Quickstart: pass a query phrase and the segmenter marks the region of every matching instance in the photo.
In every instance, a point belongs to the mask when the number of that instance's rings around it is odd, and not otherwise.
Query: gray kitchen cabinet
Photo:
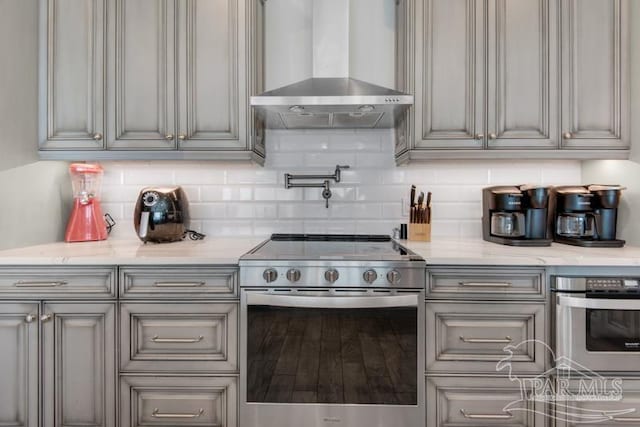
[[[629,0],[562,0],[562,43],[561,47],[562,69],[562,147],[569,149],[599,148],[616,149],[628,149],[630,142],[630,90],[629,75],[630,71],[629,38],[630,29],[629,20]]]
[[[427,412],[427,427],[451,426],[488,427],[506,426],[515,427],[544,427],[548,425],[548,419],[544,414],[548,410],[544,402],[528,398],[532,392],[533,382],[525,382],[516,378],[512,381],[508,378],[476,377],[433,377],[426,380]]]
[[[42,405],[43,409],[42,427],[52,427],[79,426],[112,427],[116,425],[116,406],[115,401],[116,389],[115,338],[115,303],[79,303],[44,303],[41,317],[43,338],[42,343],[43,367],[42,371],[43,399]]]
[[[39,362],[38,351],[38,322],[39,308],[37,303],[24,303],[0,302],[0,424],[4,426],[19,427],[35,427],[39,426],[38,371]]]
[[[532,267],[523,267],[509,268],[474,266],[469,267],[435,266],[430,266],[427,273],[427,299],[515,300],[539,300],[544,301],[546,294],[546,278],[544,269]]]
[[[512,372],[529,373],[540,373],[544,371],[548,355],[543,343],[546,342],[545,325],[545,305],[510,302],[495,302],[488,304],[481,302],[428,302],[426,308],[426,333],[430,340],[426,347],[426,372],[463,373],[480,373],[506,375]],[[508,360],[509,371],[504,371],[504,360]]]
[[[208,266],[189,267],[153,266],[122,266],[119,270],[120,299],[174,299],[178,298],[189,299],[215,298],[220,299],[238,299],[238,266],[218,266],[214,267]]]
[[[106,0],[40,0],[41,21],[49,23],[41,33],[40,59],[40,150],[100,150],[104,148],[105,134],[105,83]]]
[[[566,396],[576,396],[575,400],[558,401],[555,405],[555,427],[566,427],[587,426],[595,427],[640,426],[640,377],[605,377],[592,373],[587,373],[581,378],[575,372],[565,376],[558,372],[559,377],[555,378],[555,385],[557,390],[562,390]],[[593,394],[589,394],[589,386],[591,390]],[[609,399],[602,399],[608,395]]]
[[[556,25],[555,0],[533,0],[514,2],[491,0],[484,2],[465,0],[426,0],[417,29],[418,54],[416,75],[425,77],[416,85],[416,148],[447,150],[519,148],[554,148],[557,144],[556,63],[555,59]]]
[[[115,0],[115,31],[111,48],[115,75],[109,80],[112,84],[109,100],[109,110],[113,112],[109,122],[112,137],[107,142],[108,149],[121,150],[247,150],[246,56],[243,51],[245,41],[243,19],[244,4],[242,0]]]
[[[120,303],[120,331],[121,357],[120,366],[122,372],[167,372],[171,373],[186,372],[218,372],[235,373],[238,369],[238,303],[211,302],[200,304],[179,302],[170,304],[164,303]]]
[[[493,0],[426,0],[416,3],[414,136],[408,150],[397,150],[397,162],[445,158],[462,159],[503,158],[557,158],[570,159],[629,158],[629,23],[628,0],[537,0],[515,1]]]
[[[164,377],[160,376],[148,377],[127,376],[121,378],[120,396],[121,400],[120,421],[120,427],[167,426],[201,426],[238,427],[237,416],[237,377]]]

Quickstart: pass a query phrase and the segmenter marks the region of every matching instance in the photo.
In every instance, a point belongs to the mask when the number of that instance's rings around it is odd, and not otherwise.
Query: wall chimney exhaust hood
[[[402,87],[402,67],[398,67],[399,58],[403,57],[402,37],[396,29],[404,22],[399,19],[396,0],[264,0],[260,14],[262,23],[261,62],[263,92],[250,98],[250,104],[266,129],[396,128],[402,121],[406,111],[414,102],[414,96],[391,88]]]
[[[399,118],[409,106],[413,105],[413,96],[352,78],[312,78],[251,97],[251,104],[265,123],[267,128],[302,129],[335,128],[393,128]]]

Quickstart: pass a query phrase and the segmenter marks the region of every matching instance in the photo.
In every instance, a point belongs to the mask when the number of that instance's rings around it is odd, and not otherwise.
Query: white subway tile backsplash
[[[102,201],[118,223],[112,234],[125,237],[133,235],[133,209],[140,190],[148,185],[181,185],[187,193],[190,203],[191,227],[212,236],[266,236],[272,233],[389,233],[406,219],[410,185],[414,184],[422,191],[432,191],[433,219],[432,236],[481,237],[481,189],[488,185],[529,183],[550,185],[581,183],[581,167],[578,161],[534,161],[528,160],[486,161],[432,161],[395,167],[393,163],[393,140],[391,131],[351,130],[328,130],[324,131],[268,131],[267,136],[267,162],[264,168],[248,163],[220,162],[106,162]],[[284,188],[284,174],[332,174],[336,164],[348,164],[352,168],[343,171],[341,183],[331,182],[332,196],[329,209],[325,208],[320,188]]]

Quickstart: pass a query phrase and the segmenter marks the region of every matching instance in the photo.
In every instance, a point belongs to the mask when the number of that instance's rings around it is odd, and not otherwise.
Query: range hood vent
[[[394,128],[401,119],[406,109],[414,103],[414,96],[351,78],[311,78],[251,97],[250,103],[267,128],[279,129],[384,128]]]

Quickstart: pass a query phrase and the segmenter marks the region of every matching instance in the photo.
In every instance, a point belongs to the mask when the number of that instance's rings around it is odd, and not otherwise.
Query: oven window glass
[[[607,351],[622,352],[626,351],[635,352],[640,351],[640,310],[603,310],[587,309],[587,326],[586,345],[588,351]]]
[[[413,307],[374,309],[325,309],[293,308],[252,305],[248,306],[248,325],[247,364],[248,368],[247,401],[267,403],[376,404],[417,405],[417,309]]]

